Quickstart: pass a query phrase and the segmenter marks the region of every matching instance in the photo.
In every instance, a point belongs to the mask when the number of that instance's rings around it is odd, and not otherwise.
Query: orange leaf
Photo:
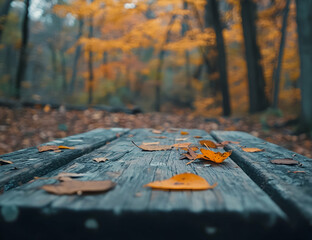
[[[194,136],[194,138],[198,138],[198,139],[203,137],[199,136]]]
[[[188,135],[190,133],[183,131],[181,131],[180,134],[183,135]]]
[[[192,173],[183,173],[174,176],[168,179],[161,181],[157,181],[146,184],[144,187],[150,187],[154,189],[167,190],[202,190],[211,189],[217,186],[217,183],[211,185],[203,178],[199,176]]]
[[[39,152],[51,151],[60,152],[59,149],[75,149],[74,147],[62,146],[50,145],[46,145],[44,146],[39,146],[37,147]]]
[[[217,163],[221,163],[227,158],[231,155],[232,152],[231,151],[222,153],[220,152],[216,152],[209,150],[205,149],[201,149],[199,150],[203,153],[201,154],[199,154],[196,159],[202,159],[211,161]]]
[[[187,142],[185,143],[177,143],[172,145],[173,147],[178,148],[186,148],[193,143]]]
[[[264,149],[256,148],[242,148],[243,151],[251,153],[256,152],[260,152],[264,151]]]
[[[74,147],[62,146],[62,145],[57,147],[60,149],[72,149],[70,150],[76,149]]]
[[[203,146],[208,146],[210,148],[217,148],[217,146],[213,141],[207,140],[200,140],[199,143]]]

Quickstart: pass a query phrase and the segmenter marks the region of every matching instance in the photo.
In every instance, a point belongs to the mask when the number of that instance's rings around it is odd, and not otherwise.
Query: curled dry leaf
[[[180,134],[183,135],[189,135],[189,133],[185,131],[181,131]]]
[[[199,150],[203,153],[202,154],[198,154],[196,159],[200,159],[207,160],[217,163],[221,163],[227,158],[230,156],[232,152],[231,151],[222,153],[220,152],[216,152],[209,150],[205,149],[201,149]]]
[[[139,146],[132,141],[133,144],[144,151],[161,151],[168,150],[172,149],[173,146],[171,145],[141,145]]]
[[[59,148],[60,149],[76,149],[73,147],[64,146],[60,145],[62,146],[52,145],[47,145],[43,146],[38,146],[37,148],[39,152],[51,151],[60,152]]]
[[[283,159],[278,159],[270,160],[271,163],[281,165],[298,165],[299,163],[299,162],[290,158],[285,158]]]
[[[98,158],[93,158],[93,161],[100,162],[104,162],[108,160],[106,157],[100,157]]]
[[[257,152],[261,152],[266,151],[264,149],[256,148],[242,148],[243,151],[251,153]]]
[[[161,142],[143,142],[142,145],[157,145]]]
[[[152,129],[152,133],[157,134],[161,134],[162,132],[163,131],[159,130],[154,129],[153,131]]]
[[[45,185],[41,187],[44,190],[50,193],[58,195],[67,195],[76,194],[80,195],[83,193],[94,193],[105,192],[113,188],[116,184],[113,182],[108,180],[106,181],[81,181],[73,180],[71,181],[64,181],[60,183],[52,185]]]
[[[188,139],[189,138],[177,138],[176,141],[184,141]]]
[[[0,166],[9,164],[13,164],[13,162],[7,160],[1,159],[0,160]]]
[[[199,139],[203,137],[199,136],[194,136],[194,138],[195,138]]]
[[[187,143],[177,143],[172,145],[173,147],[178,148],[185,148],[189,147],[189,145],[193,144],[189,142],[185,142]]]
[[[157,181],[146,184],[144,187],[150,187],[154,189],[165,190],[203,190],[212,189],[217,186],[217,183],[211,185],[203,178],[199,176],[192,173],[183,173],[174,176],[168,179],[161,181]]]
[[[213,141],[209,140],[200,140],[199,143],[203,146],[208,146],[210,148],[217,148],[216,142],[215,144]]]

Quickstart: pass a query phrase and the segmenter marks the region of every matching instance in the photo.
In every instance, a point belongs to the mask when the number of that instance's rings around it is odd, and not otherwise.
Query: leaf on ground
[[[183,135],[189,135],[189,133],[185,131],[181,131],[180,134]]]
[[[213,141],[209,140],[200,140],[199,143],[203,146],[208,146],[210,148],[217,148],[216,142],[215,144]]]
[[[203,153],[197,155],[197,159],[209,160],[210,161],[217,163],[221,163],[227,158],[231,155],[232,152],[231,151],[222,153],[220,152],[216,152],[209,150],[205,149],[201,149],[199,150]]]
[[[7,160],[1,159],[0,160],[0,166],[9,164],[13,164],[13,162]]]
[[[211,185],[203,178],[199,176],[192,173],[182,173],[165,180],[152,182],[145,185],[144,187],[150,187],[154,189],[165,190],[203,190],[212,189],[217,186],[217,183]]]
[[[195,138],[199,139],[203,137],[199,136],[194,136],[194,138]]]
[[[266,151],[264,149],[256,148],[242,148],[243,151],[251,153],[257,152],[261,152]]]
[[[233,141],[221,141],[223,142],[219,143],[216,144],[218,148],[221,147],[222,148],[229,144],[238,144],[241,142]]]
[[[93,158],[93,161],[95,161],[99,163],[100,162],[104,162],[108,160],[108,158],[104,157],[101,157],[97,158]]]
[[[178,148],[185,148],[189,147],[189,145],[193,144],[189,142],[185,142],[187,143],[177,143],[172,145],[173,147]]]
[[[52,145],[46,145],[44,146],[38,146],[37,148],[39,152],[51,151],[60,152],[60,149],[76,149],[73,147],[64,146],[60,145],[62,146]]]
[[[64,181],[57,184],[51,185],[45,185],[41,187],[44,190],[50,193],[58,195],[69,195],[76,194],[80,195],[84,193],[96,193],[105,192],[113,188],[116,184],[113,182],[108,180],[104,181],[81,181],[73,180],[71,181]]]
[[[154,129],[153,131],[152,129],[152,133],[157,134],[161,134],[162,132],[163,131],[159,130]]]
[[[160,142],[143,142],[142,145],[159,145]]]
[[[278,159],[270,160],[271,163],[281,165],[298,165],[299,163],[299,162],[293,159],[289,158],[286,158],[282,159]]]
[[[189,138],[177,138],[176,141],[184,141],[188,139]]]
[[[152,136],[152,138],[161,139],[166,139],[168,137],[164,136]]]
[[[182,147],[181,149],[185,151],[188,151],[188,148],[193,149],[191,150],[195,151],[199,150],[199,148],[194,146],[192,147]]]
[[[133,144],[144,151],[161,151],[168,150],[172,149],[173,146],[171,145],[141,145],[139,146],[132,141]]]

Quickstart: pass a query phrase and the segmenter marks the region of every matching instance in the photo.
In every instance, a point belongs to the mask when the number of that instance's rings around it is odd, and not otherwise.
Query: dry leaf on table
[[[160,142],[143,142],[142,145],[159,145]]]
[[[231,151],[222,153],[220,152],[216,152],[209,150],[205,149],[201,149],[199,150],[203,153],[197,155],[197,159],[209,160],[210,161],[217,163],[221,163],[227,158],[231,155],[232,152]]]
[[[178,148],[186,148],[193,143],[187,142],[185,143],[177,143],[172,145],[173,147]]]
[[[251,153],[257,152],[261,152],[266,151],[264,149],[256,148],[242,148],[243,151]]]
[[[189,138],[177,138],[176,141],[184,141],[188,139]]]
[[[285,158],[283,159],[278,159],[270,160],[271,163],[281,165],[298,165],[299,163],[299,162],[290,158]]]
[[[195,138],[199,139],[203,137],[199,136],[194,136],[194,138]]]
[[[152,133],[157,134],[161,134],[163,132],[160,130],[152,130]]]
[[[133,144],[144,151],[161,151],[168,150],[172,149],[173,146],[171,145],[141,145],[139,146],[132,141]]]
[[[100,157],[98,158],[93,158],[93,161],[100,162],[104,162],[108,160],[106,157]]]
[[[180,134],[183,135],[189,135],[189,133],[185,131],[181,131]]]
[[[164,136],[152,136],[152,138],[161,139],[166,139],[168,137]]]
[[[210,148],[217,148],[216,142],[215,144],[213,141],[209,140],[200,140],[199,143],[203,146],[208,146]]]
[[[165,190],[204,190],[211,189],[217,186],[217,183],[211,185],[203,178],[199,176],[192,173],[183,173],[174,176],[168,179],[161,181],[157,181],[146,184],[144,187],[150,187],[154,189]]]
[[[38,146],[37,148],[39,152],[52,151],[60,152],[60,149],[76,149],[73,147],[64,146],[50,145],[46,145],[44,146]]]
[[[83,193],[95,193],[104,192],[109,190],[113,188],[116,184],[113,182],[108,180],[104,181],[81,181],[74,180],[70,181],[65,181],[57,184],[51,185],[45,185],[41,187],[44,190],[50,193],[58,195],[67,195],[76,194],[80,195]]]
[[[1,159],[0,160],[0,167],[2,165],[13,164],[13,162],[7,160]]]

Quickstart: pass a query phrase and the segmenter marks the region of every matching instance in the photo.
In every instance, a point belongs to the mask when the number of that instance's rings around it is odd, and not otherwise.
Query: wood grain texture
[[[312,233],[312,160],[274,144],[265,141],[243,132],[233,131],[229,132],[225,131],[214,131],[210,134],[218,141],[239,141],[241,145],[233,144],[227,145],[226,149],[233,151],[232,156],[233,160],[266,192],[271,196],[274,201],[288,214],[292,222],[294,228],[301,228],[302,232]],[[279,165],[271,163],[270,160],[277,159],[283,159],[290,158],[299,162],[299,165]],[[265,151],[256,153],[247,153],[241,150],[241,146],[246,147],[254,147],[266,149]],[[297,173],[294,171],[300,171]]]
[[[0,156],[1,159],[12,161],[14,164],[0,166],[0,191],[6,191],[33,179],[35,176],[39,177],[56,169],[78,157],[95,149],[106,144],[106,143],[115,139],[129,130],[126,129],[114,128],[116,129],[97,129],[89,132],[68,137],[52,141],[46,144],[53,145],[62,145],[75,147],[75,150],[62,150],[62,152],[54,152],[52,151],[39,153],[37,148],[35,147],[24,149]]]
[[[147,129],[137,129],[102,147],[97,149],[74,160],[56,170],[49,172],[45,177],[55,176],[61,172],[71,172],[87,174],[78,180],[110,180],[117,183],[114,189],[104,194],[77,196],[58,196],[47,193],[39,188],[43,185],[56,183],[54,179],[38,180],[25,184],[9,191],[0,196],[0,205],[2,213],[0,217],[0,233],[7,239],[22,236],[30,236],[34,239],[74,238],[85,239],[175,239],[179,238],[206,239],[226,239],[234,236],[241,239],[258,239],[280,235],[287,239],[290,233],[286,227],[287,219],[284,213],[280,209],[230,158],[220,165],[209,162],[198,161],[186,166],[187,160],[179,160],[182,150],[173,149],[166,151],[146,152],[133,145],[131,141],[140,144],[144,142],[154,142],[153,136],[160,136]],[[211,184],[217,182],[218,186],[214,189],[203,191],[160,191],[142,187],[147,183],[157,180],[162,180],[184,172],[191,172],[203,177]],[[184,130],[189,132],[186,142],[198,143],[194,136],[202,135],[204,139],[213,139],[206,132],[198,130]],[[180,132],[162,134],[167,139],[156,139],[162,144],[170,144],[177,143],[176,139],[181,137]],[[94,157],[107,157],[107,161],[100,163],[93,161]]]

